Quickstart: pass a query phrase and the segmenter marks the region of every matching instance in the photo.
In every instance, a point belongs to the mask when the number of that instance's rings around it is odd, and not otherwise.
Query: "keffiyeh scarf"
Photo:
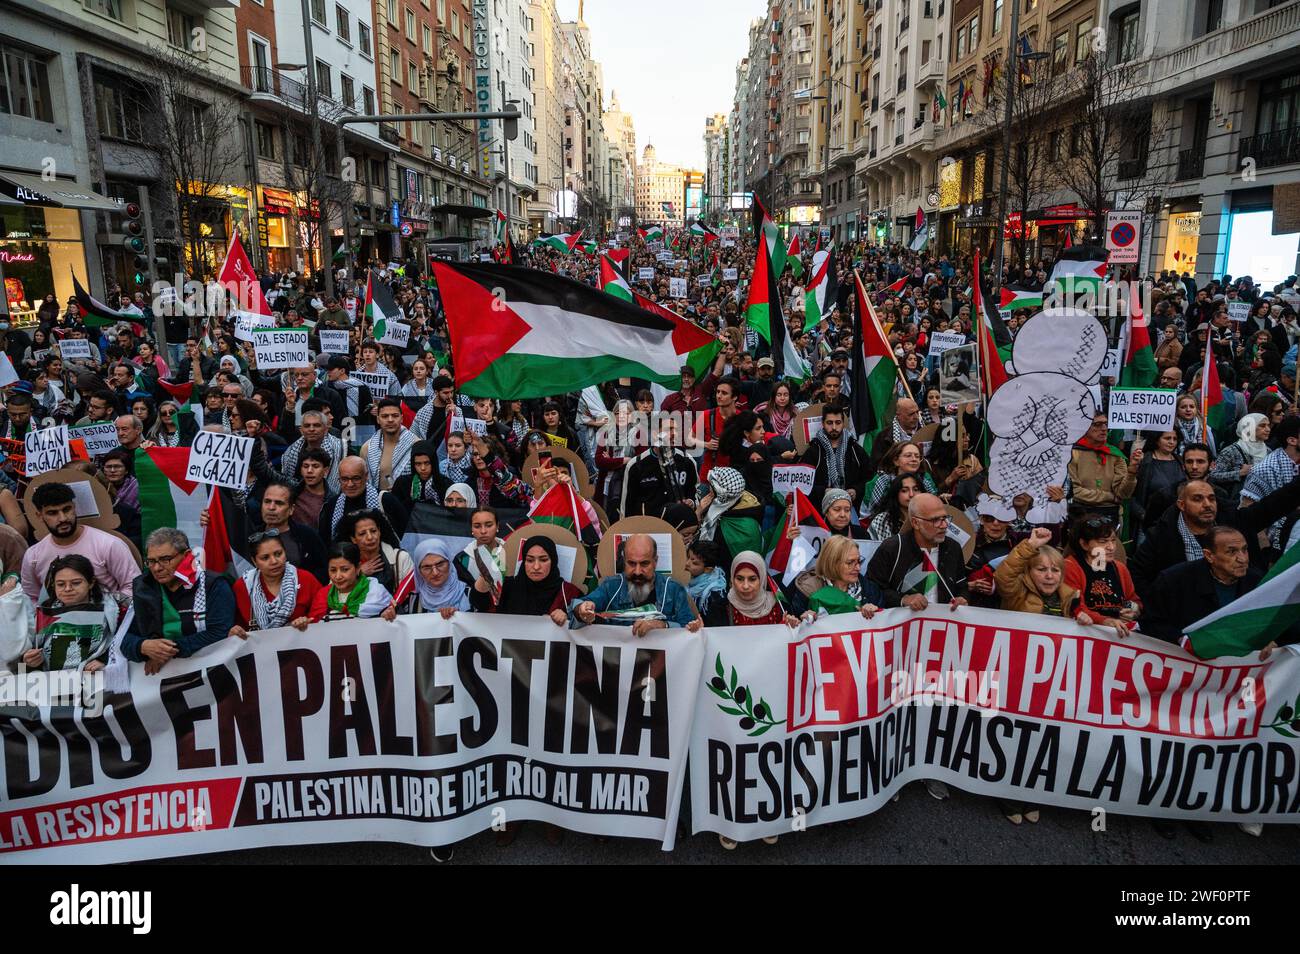
[[[390,479],[394,481],[400,476],[410,471],[410,453],[417,441],[414,435],[407,429],[402,429],[399,433],[397,444],[392,453]],[[380,471],[384,442],[384,435],[382,431],[375,434],[366,444],[366,455],[367,467],[370,478],[370,483],[377,486],[380,479]]]
[[[345,495],[340,494],[335,504],[331,519],[331,536],[337,531],[337,527],[344,514],[346,504],[349,498]],[[381,509],[380,493],[372,484],[368,483],[365,486],[365,510]]]
[[[331,462],[326,477],[326,484],[331,492],[338,493],[339,489],[337,474],[338,465],[344,455],[341,439],[326,433],[319,448],[330,456]],[[282,473],[296,481],[298,480],[297,472],[301,459],[307,448],[305,438],[299,438],[283,453],[279,469]]]
[[[1180,513],[1177,521],[1177,525],[1184,548],[1185,557],[1186,561],[1199,561],[1204,557],[1203,549],[1186,524],[1184,516]]]
[[[260,572],[255,568],[245,572],[242,578],[249,595],[251,607],[251,621],[259,631],[283,627],[290,622],[296,604],[298,585],[297,567],[289,562],[285,568],[278,595],[274,601],[269,601],[260,579]]]
[[[738,502],[746,489],[744,477],[739,471],[729,467],[715,467],[709,471],[708,482],[714,494],[714,499],[701,522],[698,535],[700,539],[710,541],[714,539],[721,516]]]
[[[828,486],[842,488],[844,484],[844,465],[849,441],[842,434],[838,447],[832,447],[830,442],[824,433],[819,433],[814,441],[823,448],[823,458],[826,462]],[[895,429],[899,426],[895,423]]]

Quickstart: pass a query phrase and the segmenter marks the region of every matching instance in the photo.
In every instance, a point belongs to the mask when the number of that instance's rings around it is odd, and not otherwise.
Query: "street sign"
[[[1107,213],[1106,247],[1109,253],[1108,264],[1138,264],[1139,254],[1142,212],[1138,211],[1112,211]]]

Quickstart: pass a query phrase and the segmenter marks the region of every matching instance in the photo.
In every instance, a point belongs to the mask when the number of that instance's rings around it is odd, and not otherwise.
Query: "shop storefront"
[[[1171,211],[1168,219],[1166,240],[1160,269],[1179,273],[1195,274],[1202,215],[1198,202],[1196,208],[1190,211]]]
[[[85,286],[90,288],[80,210],[120,211],[120,204],[91,190],[63,180],[46,180],[35,174],[0,171],[0,270],[11,322],[21,324],[34,322],[37,310],[46,295],[53,294],[62,309],[73,294],[73,275]]]
[[[267,271],[279,273],[296,270],[297,266],[293,240],[294,232],[293,217],[296,204],[292,193],[282,190],[259,186],[257,235]]]
[[[258,223],[250,221],[250,193],[245,189],[235,186],[206,186],[195,184],[190,189],[191,199],[180,207],[180,232],[183,244],[183,256],[191,274],[215,273],[222,265],[232,232],[237,229],[241,234],[250,235],[257,229]]]

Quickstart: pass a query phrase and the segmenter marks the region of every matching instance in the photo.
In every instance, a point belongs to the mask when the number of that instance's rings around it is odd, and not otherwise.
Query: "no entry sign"
[[[1109,255],[1109,264],[1136,264],[1139,260],[1141,217],[1141,211],[1112,211],[1107,214],[1107,224],[1106,245]]]

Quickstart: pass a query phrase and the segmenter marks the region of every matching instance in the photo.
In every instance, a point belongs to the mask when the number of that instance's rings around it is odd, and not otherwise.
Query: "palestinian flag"
[[[977,248],[973,258],[973,297],[977,316],[976,327],[982,387],[986,396],[990,396],[1009,378],[997,349],[995,330],[988,312],[982,286],[981,258]]]
[[[538,238],[534,244],[553,249],[565,255],[571,254],[581,239],[583,231],[576,233],[564,233]]]
[[[166,393],[176,400],[184,404],[189,402],[191,397],[194,385],[194,381],[188,381],[176,383],[164,380],[160,380],[158,384]]]
[[[376,341],[386,336],[388,321],[400,321],[402,316],[392,295],[391,289],[386,282],[377,279],[372,269],[368,275],[364,309],[364,314],[372,326],[371,335]]]
[[[1300,620],[1300,546],[1292,546],[1252,590],[1188,627],[1184,639],[1190,649],[1201,659],[1245,656],[1262,648]],[[1286,724],[1278,732],[1289,738],[1300,737],[1292,721],[1300,714],[1292,710],[1287,714],[1280,710],[1291,709],[1291,699],[1279,700],[1278,714],[1271,717],[1273,722]]]
[[[881,327],[859,275],[854,271],[856,295],[852,334],[857,352],[851,364],[851,413],[854,431],[861,437],[864,448],[869,451],[879,433],[890,425],[895,413],[896,393],[895,382],[899,374],[895,356]]]
[[[796,281],[802,281],[804,271],[801,259],[802,251],[800,240],[796,232],[792,237],[786,252],[786,259],[789,264],[792,275]]]
[[[225,573],[237,577],[253,567],[246,509],[235,501],[229,489],[214,486],[208,504],[208,524],[203,538],[204,560],[206,569],[214,573]]]
[[[503,211],[499,209],[495,212],[496,218],[496,240],[498,244],[505,243],[508,229],[507,222],[507,217]]]
[[[529,398],[574,391],[618,377],[642,378],[668,385],[680,379],[680,362],[673,344],[673,323],[574,279],[526,268],[468,263],[432,263],[442,297],[455,364],[456,387],[474,397]]]
[[[1064,250],[1059,254],[1049,279],[1049,284],[1056,283],[1060,286],[1059,290],[1066,294],[1082,294],[1087,288],[1095,298],[1105,277],[1107,254],[1103,247],[1085,245],[1078,245]]]
[[[828,319],[830,312],[835,308],[839,290],[833,243],[828,249],[814,253],[812,267],[812,276],[805,290],[805,330],[812,330],[822,319]]]
[[[590,256],[593,256],[597,254],[598,249],[597,242],[590,240],[583,240],[577,244],[577,247],[581,249],[584,253]]]
[[[1127,341],[1124,354],[1124,361],[1118,383],[1120,387],[1147,388],[1152,387],[1157,380],[1158,372],[1154,358],[1149,333],[1149,324],[1143,312],[1139,295],[1129,295],[1129,318],[1126,337]]]
[[[711,257],[711,267],[709,275],[709,283],[712,288],[718,288],[722,282],[719,256],[716,250]]]
[[[755,195],[751,209],[751,219],[755,241],[762,239],[768,252],[774,272],[779,276],[784,269],[785,263],[785,245],[781,240],[778,228],[759,199]]]
[[[669,243],[669,247],[674,250],[676,250],[680,248],[683,237],[683,233],[679,231],[680,232],[675,233]]]
[[[600,257],[600,286],[603,291],[629,302],[633,300],[632,292],[621,270],[610,257],[608,253]]]
[[[1025,308],[1041,311],[1043,306],[1043,297],[1041,291],[1025,290],[1003,287],[1000,292],[999,308],[1003,311],[1013,311]]]
[[[705,245],[718,239],[717,233],[702,223],[696,222],[690,227],[690,236],[702,238]]]
[[[599,543],[600,535],[599,519],[588,503],[578,496],[571,483],[561,482],[555,484],[533,504],[528,516],[530,522],[555,524],[571,531],[585,543]]]
[[[145,333],[144,325],[137,320],[142,316],[136,311],[123,311],[115,310],[91,296],[80,284],[74,272],[73,276],[74,294],[81,319],[86,326],[96,328],[109,326],[122,322],[130,323],[136,337],[143,337]]]
[[[776,379],[787,377],[796,380],[806,380],[812,372],[791,343],[782,311],[777,283],[777,274],[765,246],[760,244],[756,249],[755,263],[748,291],[745,319],[770,345]]]
[[[785,512],[775,529],[775,544],[768,556],[768,568],[773,577],[780,576],[784,585],[790,585],[798,574],[814,564],[821,544],[830,534],[828,527],[812,503],[802,490],[796,488],[787,499]],[[791,528],[797,528],[799,534],[792,540],[788,535]]]
[[[1208,359],[1204,363],[1202,372],[1201,393],[1201,412],[1203,420],[1209,430],[1221,434],[1229,423],[1228,417],[1230,410],[1226,402],[1219,376],[1217,362],[1214,358],[1212,348],[1207,348],[1206,355]]]
[[[638,228],[637,232],[640,238],[645,242],[660,241],[664,241],[664,231],[661,225],[650,225],[643,228]]]
[[[695,373],[698,382],[708,373],[723,343],[702,327],[641,295],[633,292],[635,303],[645,310],[650,311],[674,324],[673,341],[674,349],[682,358],[682,364],[689,366]],[[681,388],[679,376],[677,387]]]
[[[175,528],[185,533],[192,546],[202,546],[205,535],[199,517],[208,504],[208,486],[186,480],[185,474],[190,454],[189,447],[152,447],[135,451],[135,475],[139,483],[141,538],[145,539],[157,528]]]
[[[886,287],[886,291],[895,294],[901,293],[906,286],[909,277],[905,274],[902,278]]]

